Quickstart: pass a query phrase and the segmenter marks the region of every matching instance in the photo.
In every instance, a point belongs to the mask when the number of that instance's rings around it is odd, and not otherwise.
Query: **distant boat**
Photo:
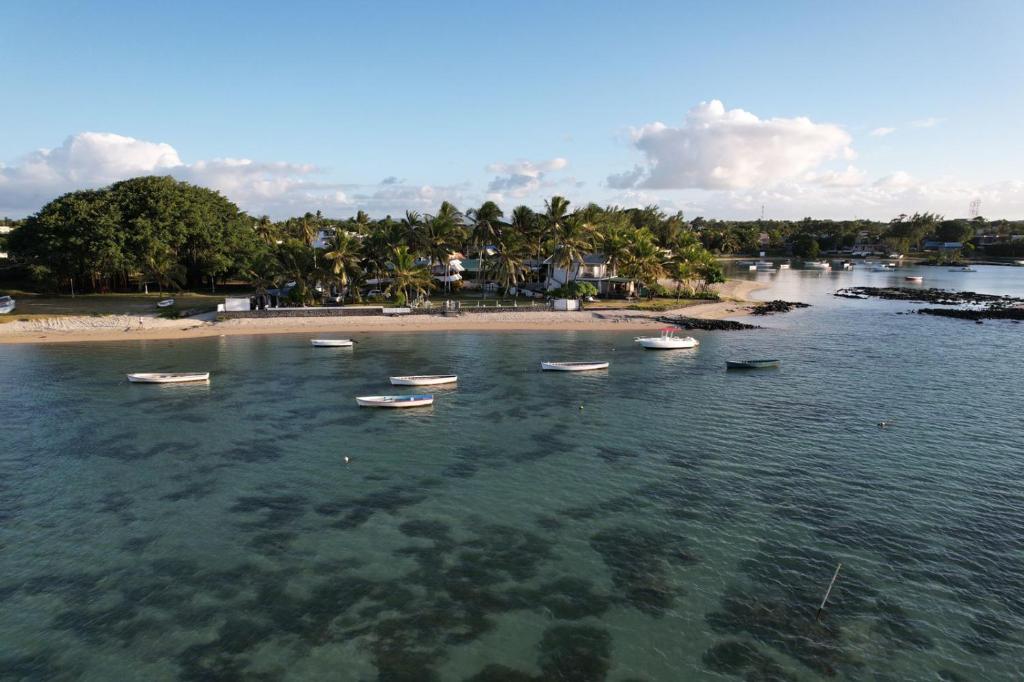
[[[919,283],[923,282],[923,276],[918,275],[914,276],[906,276],[904,281]]]
[[[156,304],[158,308],[166,308],[171,307],[175,305],[175,299],[171,298],[172,299],[166,299],[160,301]]]
[[[791,267],[790,263],[780,263],[778,267],[781,270],[786,270],[791,269]]]
[[[404,408],[433,405],[434,395],[410,395],[408,396],[370,396],[356,397],[357,403],[361,407]]]
[[[541,362],[541,368],[545,371],[568,371],[572,372],[579,371],[585,371],[607,369],[611,363],[607,362]]]
[[[193,372],[191,373],[137,373],[127,374],[128,381],[134,383],[153,383],[157,384],[172,383],[201,382],[209,381],[210,372]]]
[[[312,339],[311,343],[313,347],[349,347],[353,346],[353,341],[349,339]]]
[[[964,266],[964,267],[952,269],[948,270],[951,272],[977,272],[977,270],[968,266]]]
[[[772,271],[776,268],[773,263],[768,261],[759,261],[753,265],[755,265],[754,269],[758,271]]]
[[[804,263],[805,268],[813,269],[830,270],[831,266],[829,262],[823,261],[808,261]]]
[[[780,360],[776,359],[760,359],[758,360],[732,361],[726,361],[726,369],[754,369],[775,368],[780,366]]]
[[[644,348],[649,349],[687,349],[696,347],[700,343],[691,336],[679,337],[675,336],[676,329],[672,328],[663,328],[659,337],[636,337],[634,340]]]
[[[896,266],[889,264],[881,264],[876,266],[871,270],[874,272],[890,272],[894,270]]]
[[[15,309],[16,305],[15,299],[9,296],[2,296],[0,299],[0,314],[6,314],[11,313]]]
[[[1018,260],[1014,261],[1014,263],[1016,266],[1024,266],[1024,260]]]
[[[758,266],[755,264],[751,264],[744,266],[750,271],[754,271],[758,270]]]
[[[457,382],[457,375],[410,375],[406,376],[393,376],[389,378],[392,385],[407,385],[411,386],[452,384]]]

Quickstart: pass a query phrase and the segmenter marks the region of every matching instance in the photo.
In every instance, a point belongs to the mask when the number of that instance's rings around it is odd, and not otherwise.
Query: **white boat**
[[[349,347],[353,346],[353,341],[349,339],[312,339],[311,343],[313,347]]]
[[[808,261],[804,263],[804,267],[811,269],[830,270],[831,266],[828,262],[824,261]]]
[[[633,340],[638,343],[644,348],[649,349],[687,349],[696,347],[700,343],[694,338],[689,336],[681,337],[674,336],[676,329],[672,328],[666,328],[661,330],[660,336],[656,337],[638,337]]]
[[[357,402],[360,407],[405,408],[432,405],[434,399],[433,395],[409,395],[407,396],[370,396],[356,397]]]
[[[166,299],[160,301],[156,304],[158,308],[167,308],[175,305],[175,299],[171,298],[172,299]]]
[[[11,313],[15,309],[16,305],[15,299],[9,296],[2,296],[0,299],[0,314],[6,314]]]
[[[127,374],[128,381],[134,383],[153,383],[157,384],[174,383],[199,382],[209,381],[210,372],[192,372],[190,373],[135,373]]]
[[[873,272],[891,272],[895,269],[894,266],[886,264],[882,264],[874,267],[872,269]]]
[[[780,263],[778,267],[780,271],[781,270],[787,270],[791,269],[791,267],[790,263]]]
[[[1014,263],[1016,266],[1024,266],[1024,260],[1018,260],[1014,261]]]
[[[541,369],[545,371],[566,371],[570,372],[585,371],[605,369],[609,368],[610,362],[541,362]]]
[[[904,279],[909,282],[919,283],[923,282],[923,276],[917,275],[915,276],[906,276]]]
[[[457,382],[457,375],[409,375],[407,376],[393,376],[389,378],[392,385],[404,385],[411,386],[452,384]]]
[[[749,271],[754,271],[758,270],[758,266],[755,264],[750,264],[746,266]]]

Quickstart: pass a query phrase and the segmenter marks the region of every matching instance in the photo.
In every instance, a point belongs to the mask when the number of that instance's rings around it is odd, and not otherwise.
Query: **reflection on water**
[[[779,286],[758,296],[806,301],[814,307],[760,320],[763,331],[700,334],[697,350],[644,351],[625,333],[440,333],[366,337],[343,357],[311,348],[303,335],[0,348],[0,406],[6,425],[0,468],[0,668],[12,679],[217,679],[485,680],[872,679],[1012,679],[1024,675],[1024,498],[1019,483],[1024,406],[1019,391],[1020,324],[975,324],[900,314],[915,306],[883,301],[847,301],[830,296],[840,286],[871,285],[889,273],[769,273]],[[438,397],[431,409],[360,410],[353,397],[393,393],[389,375],[457,372],[458,387],[428,387]],[[123,381],[126,371],[211,370],[210,385],[136,386]],[[1023,271],[977,272],[976,292],[1021,294]],[[608,371],[575,374],[540,371],[541,359],[610,359]],[[737,357],[779,357],[783,365],[774,371],[726,372],[724,360]],[[821,623],[813,615],[838,560],[845,565]]]

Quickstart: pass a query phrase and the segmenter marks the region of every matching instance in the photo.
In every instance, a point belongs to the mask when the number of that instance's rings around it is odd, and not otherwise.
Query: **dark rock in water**
[[[478,673],[465,679],[465,682],[538,682],[538,679],[527,673],[510,668],[497,664],[489,664]]]
[[[611,572],[613,583],[630,605],[649,615],[660,616],[672,605],[677,594],[683,591],[672,585],[669,577],[670,562],[688,566],[694,562],[682,539],[666,533],[652,533],[636,527],[621,527],[602,531],[592,537],[590,543],[592,548],[600,554]]]
[[[916,311],[920,314],[947,317],[956,319],[973,320],[981,325],[985,319],[998,319],[1011,320],[1017,322],[1024,320],[1024,307],[1014,308],[997,307],[995,308],[971,309],[949,309],[923,308]]]
[[[610,666],[611,654],[611,635],[606,631],[592,626],[558,625],[544,631],[540,645],[539,665],[544,674],[544,679],[558,680],[564,682],[599,682],[605,679]]]
[[[752,325],[729,320],[708,320],[682,316],[674,317],[663,316],[656,318],[657,321],[676,326],[688,330],[723,331],[733,331],[755,329],[759,329],[758,325]]]
[[[811,305],[799,302],[789,302],[782,300],[774,300],[768,302],[756,304],[750,313],[751,315],[764,316],[779,313],[787,313],[794,309],[807,308]]]
[[[933,288],[924,290],[902,287],[851,287],[836,291],[834,295],[839,297],[863,299],[871,297],[898,301],[927,303],[944,306],[976,306],[972,308],[922,308],[915,312],[922,314],[975,321],[980,324],[986,319],[1000,319],[1016,321],[1024,320],[1024,299],[1009,296],[953,291]]]

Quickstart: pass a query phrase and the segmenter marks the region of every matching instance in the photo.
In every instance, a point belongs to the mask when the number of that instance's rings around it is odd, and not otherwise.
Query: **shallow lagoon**
[[[1020,324],[973,323],[898,314],[916,307],[889,302],[836,300],[827,295],[838,286],[892,284],[905,273],[790,273],[773,274],[777,289],[764,294],[813,303],[813,308],[763,320],[761,332],[701,334],[699,350],[658,353],[636,349],[631,333],[432,333],[358,337],[355,349],[311,349],[305,336],[239,337],[177,342],[0,347],[0,404],[6,425],[0,472],[0,669],[14,679],[228,679],[475,680],[877,679],[1008,679],[1024,675],[1024,517]],[[458,372],[459,388],[437,390],[433,408],[394,412],[357,409],[352,396],[381,393],[390,373]],[[1024,269],[989,268],[973,276],[922,268],[929,284],[1020,295]],[[129,386],[124,371],[212,370],[210,386]],[[540,359],[611,359],[610,371],[581,375],[540,373]],[[725,358],[778,355],[781,369],[747,374],[723,371]],[[821,625],[813,615],[837,561],[845,566]]]

